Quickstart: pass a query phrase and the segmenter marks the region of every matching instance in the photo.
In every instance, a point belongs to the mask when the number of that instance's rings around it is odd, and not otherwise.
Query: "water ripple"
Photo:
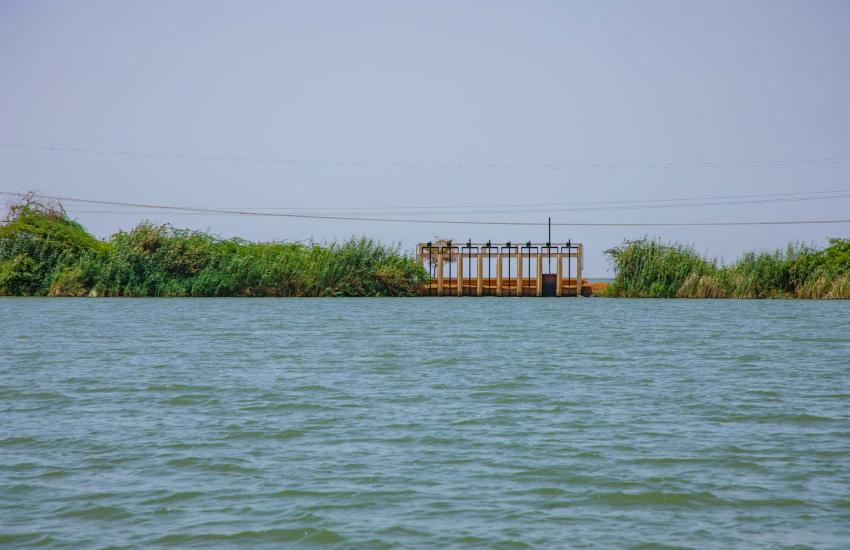
[[[649,548],[806,547],[843,548],[850,537],[850,302],[521,299],[119,300],[2,298],[0,306],[0,547],[278,547],[284,545],[348,547],[618,547]]]

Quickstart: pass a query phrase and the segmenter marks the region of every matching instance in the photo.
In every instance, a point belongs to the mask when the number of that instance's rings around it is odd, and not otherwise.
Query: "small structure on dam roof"
[[[489,241],[485,243],[441,241],[418,243],[416,250],[417,259],[430,274],[430,280],[422,286],[422,295],[430,296],[591,296],[593,287],[582,278],[583,262],[583,244],[574,242],[558,243],[512,242],[496,243]]]

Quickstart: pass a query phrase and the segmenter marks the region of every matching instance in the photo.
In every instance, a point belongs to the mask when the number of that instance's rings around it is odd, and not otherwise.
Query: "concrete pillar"
[[[462,297],[463,293],[463,274],[464,262],[463,253],[459,251],[457,258],[457,262],[458,266],[457,271],[457,295]]]
[[[542,252],[538,251],[537,253],[536,276],[536,296],[541,298],[542,294],[542,283],[543,279],[542,274]]]
[[[577,292],[576,296],[581,297],[582,282],[583,260],[583,244],[577,244],[576,270]]]
[[[418,264],[421,268],[423,265],[423,260],[421,252],[421,244],[417,244],[416,247],[415,257]],[[424,287],[420,287],[420,295],[424,295],[425,291]],[[430,285],[430,280],[429,283]]]
[[[563,294],[563,279],[562,281],[563,273],[563,255],[560,253],[557,254],[556,277],[556,296],[560,298]]]
[[[443,296],[444,278],[444,264],[443,255],[440,251],[437,256],[437,269],[438,283],[437,292],[438,296]]]
[[[516,286],[515,288],[517,296],[522,296],[523,288],[523,267],[522,256],[519,252],[517,255],[517,261]]]
[[[477,256],[477,279],[476,292],[477,296],[483,296],[483,256],[480,250]]]
[[[496,256],[497,260],[497,264],[496,268],[497,274],[497,296],[502,296],[503,278],[502,271],[503,273],[503,259],[500,251]]]

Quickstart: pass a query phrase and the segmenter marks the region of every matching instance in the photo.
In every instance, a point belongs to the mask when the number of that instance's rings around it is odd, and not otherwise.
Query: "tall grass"
[[[180,229],[143,222],[130,231],[116,233],[106,242],[98,241],[56,205],[25,204],[13,206],[0,229],[0,294],[14,295],[117,296],[400,296],[417,294],[428,273],[411,257],[392,247],[364,238],[333,244],[272,242],[254,243],[238,239],[223,239],[207,233]]]
[[[614,281],[609,287],[609,294],[616,296],[641,297],[674,297],[688,278],[700,278],[717,270],[715,264],[702,258],[690,247],[677,244],[664,244],[659,241],[645,239],[640,241],[629,241],[620,246],[606,251],[613,263],[617,273]]]
[[[748,252],[730,266],[720,265],[716,259],[704,259],[690,247],[646,238],[627,242],[606,252],[616,272],[616,277],[606,293],[611,296],[636,297],[726,298],[769,298],[788,297],[833,299],[850,298],[850,240],[832,238],[827,249],[816,249],[800,244],[791,244],[785,249],[772,252]]]

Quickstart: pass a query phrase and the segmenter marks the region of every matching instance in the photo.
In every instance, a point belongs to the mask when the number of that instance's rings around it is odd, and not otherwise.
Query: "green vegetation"
[[[39,202],[29,195],[21,204],[13,205],[0,228],[0,295],[105,296],[404,296],[417,294],[428,273],[412,258],[391,247],[364,238],[326,245],[276,242],[253,243],[238,239],[224,239],[202,232],[184,230],[143,222],[130,231],[117,233],[105,242],[98,241],[79,224],[69,218],[60,204]]]
[[[66,214],[60,203],[39,203],[32,194],[11,207],[0,227],[0,295],[106,296],[414,296],[429,276],[411,256],[366,238],[326,245],[278,242],[256,243],[143,222],[130,231],[116,233],[107,242],[99,241]],[[833,239],[823,250],[797,244],[775,252],[747,253],[731,265],[722,265],[718,260],[703,258],[690,247],[646,238],[625,243],[607,251],[617,275],[607,291],[608,296],[631,297],[734,298],[850,298],[850,239]]]
[[[715,260],[702,257],[690,247],[646,238],[628,242],[607,251],[617,276],[607,290],[607,295],[620,297],[697,298],[776,298],[785,297],[839,299],[850,299],[850,239],[831,239],[828,248],[818,249],[799,244],[789,245],[786,249],[773,252],[747,253],[731,265],[726,266]]]

